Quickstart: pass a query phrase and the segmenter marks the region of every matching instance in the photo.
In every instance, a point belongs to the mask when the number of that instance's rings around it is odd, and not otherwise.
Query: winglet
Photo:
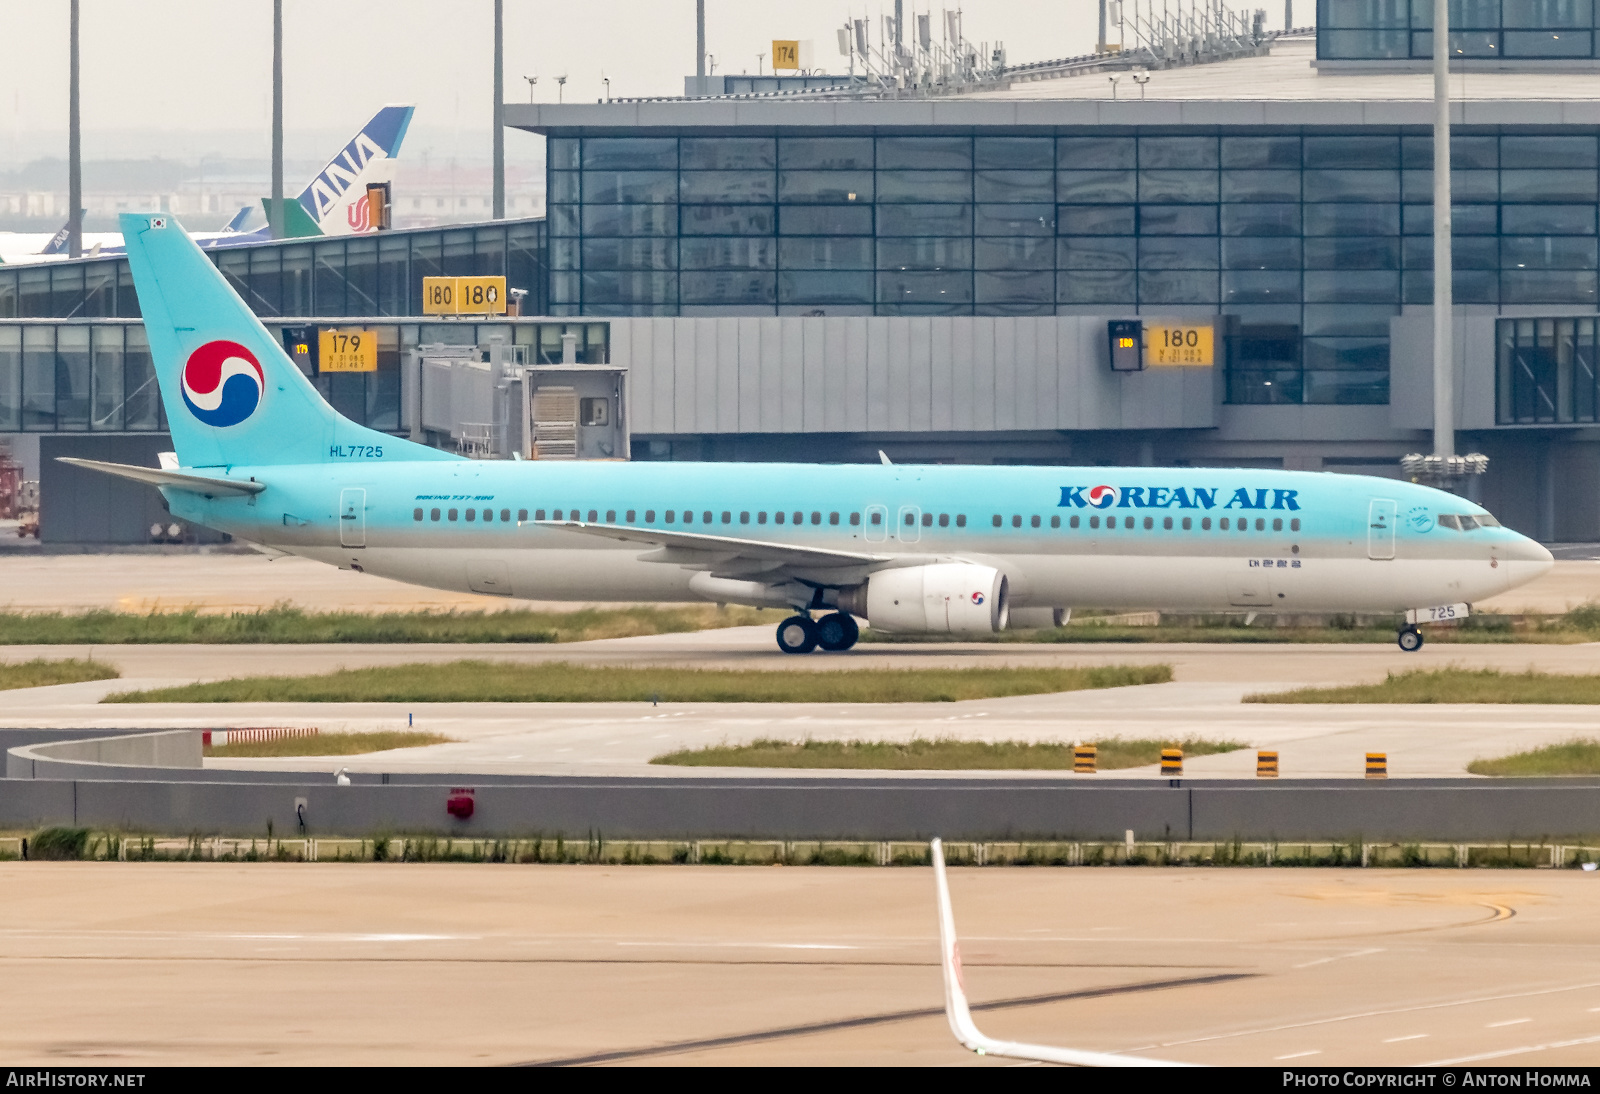
[[[886,466],[892,466],[892,462],[883,450],[879,449],[878,453],[881,463]]]
[[[972,1019],[962,980],[959,946],[954,924],[941,840],[935,837],[930,843],[930,855],[935,872],[940,932],[940,952],[945,992],[946,1014],[953,1034],[962,1045],[978,1054],[1080,1066],[1121,1067],[1156,1066],[1193,1066],[1174,1062],[996,1040],[981,1033]]]

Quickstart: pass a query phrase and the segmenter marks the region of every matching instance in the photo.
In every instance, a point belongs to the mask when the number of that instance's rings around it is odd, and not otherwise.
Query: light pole
[[[568,75],[562,75],[555,78],[558,85],[558,104],[564,101],[564,86],[568,79]]]
[[[492,200],[492,216],[496,221],[505,218],[504,88],[503,53],[503,0],[494,0],[493,13],[493,131],[492,154],[493,161]]]
[[[82,211],[81,144],[79,35],[80,25],[80,0],[71,0],[69,36],[69,136],[68,253],[71,258],[79,258],[82,254]]]
[[[286,221],[284,205],[283,160],[284,127],[283,114],[283,41],[282,0],[273,0],[272,116],[271,121],[271,193],[268,212],[269,234],[275,240],[286,236]]]
[[[529,86],[529,102],[531,105],[534,101],[535,86],[539,77],[535,75],[526,75],[523,77]]]
[[[1433,73],[1434,81],[1433,180],[1434,283],[1433,288],[1434,455],[1447,459],[1455,455],[1453,369],[1453,286],[1450,134],[1448,0],[1433,0]]]

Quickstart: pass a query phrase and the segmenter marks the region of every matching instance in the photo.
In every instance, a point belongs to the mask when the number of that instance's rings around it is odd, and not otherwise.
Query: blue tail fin
[[[176,452],[182,467],[249,466],[378,460],[399,461],[445,460],[459,457],[359,426],[338,414],[325,401],[174,218],[165,214],[122,214],[120,224]]]
[[[310,224],[297,231],[292,231],[299,220],[294,210],[289,211],[287,221],[293,234],[316,235],[336,235],[368,232],[375,228],[368,204],[367,184],[393,183],[395,164],[414,112],[411,105],[388,105],[381,108],[310,182],[297,198]]]
[[[38,253],[42,255],[62,255],[67,254],[72,222],[70,218]],[[80,213],[80,224],[82,216],[87,212],[83,209]]]

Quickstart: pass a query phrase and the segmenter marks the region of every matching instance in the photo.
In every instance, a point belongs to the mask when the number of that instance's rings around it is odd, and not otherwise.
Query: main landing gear
[[[779,650],[791,654],[805,654],[819,648],[831,652],[842,652],[854,646],[859,638],[859,628],[852,616],[843,612],[835,612],[814,621],[805,615],[796,615],[786,619],[777,626],[776,637]]]
[[[1408,624],[1400,628],[1397,635],[1397,643],[1403,652],[1416,652],[1424,645],[1424,639],[1420,629],[1413,625]]]

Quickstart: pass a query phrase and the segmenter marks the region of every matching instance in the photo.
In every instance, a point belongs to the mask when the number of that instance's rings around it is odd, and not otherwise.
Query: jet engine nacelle
[[[873,629],[899,633],[987,634],[1005,630],[1008,616],[1007,578],[995,568],[971,563],[940,563],[918,566],[880,570],[869,577],[862,597],[859,589],[849,591],[856,595],[841,599],[840,607],[861,614],[861,607]]]

